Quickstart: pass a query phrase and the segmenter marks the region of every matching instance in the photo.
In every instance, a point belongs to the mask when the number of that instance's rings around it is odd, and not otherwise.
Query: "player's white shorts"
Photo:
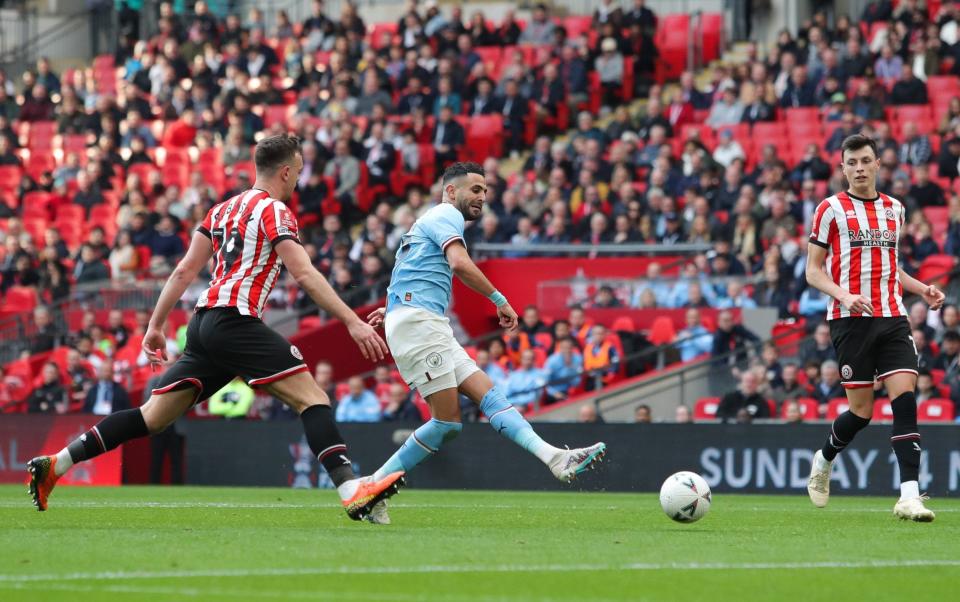
[[[385,320],[386,340],[401,375],[408,385],[417,389],[424,398],[443,389],[454,388],[479,369],[460,344],[455,339],[447,318],[419,308],[402,306],[387,312]]]

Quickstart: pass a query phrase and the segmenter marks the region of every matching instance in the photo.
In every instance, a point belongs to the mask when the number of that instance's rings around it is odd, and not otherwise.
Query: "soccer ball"
[[[674,474],[667,478],[660,489],[660,501],[662,509],[667,516],[677,522],[690,523],[695,522],[707,514],[711,504],[711,491],[705,480],[699,475],[693,472],[682,471]]]

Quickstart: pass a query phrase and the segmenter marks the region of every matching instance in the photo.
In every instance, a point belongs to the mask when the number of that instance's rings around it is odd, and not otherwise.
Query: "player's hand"
[[[944,302],[945,298],[945,294],[934,285],[928,285],[922,294],[924,300],[932,310],[936,310],[940,309]]]
[[[514,309],[508,304],[506,304],[497,308],[497,314],[499,319],[499,323],[501,327],[509,331],[515,331],[518,325],[518,316]]]
[[[365,359],[376,361],[382,360],[389,352],[386,344],[383,340],[376,332],[373,326],[358,319],[347,326],[350,335],[358,345]]]
[[[869,299],[862,295],[855,295],[849,292],[844,298],[840,299],[841,304],[852,312],[864,313],[869,316],[873,316],[873,310],[872,303]]]
[[[379,328],[383,324],[385,316],[385,308],[378,308],[372,312],[367,316],[367,320],[368,324],[374,328]]]
[[[156,367],[161,365],[168,360],[166,352],[166,337],[160,330],[149,327],[142,341],[142,347],[152,367]]]

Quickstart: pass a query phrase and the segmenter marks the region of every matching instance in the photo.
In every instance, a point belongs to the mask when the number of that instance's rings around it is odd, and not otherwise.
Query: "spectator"
[[[717,317],[717,328],[713,337],[712,353],[713,357],[719,357],[731,352],[735,352],[728,361],[732,364],[738,363],[747,357],[748,344],[759,342],[759,338],[752,332],[740,324],[735,323],[732,313],[728,310],[722,310]]]
[[[771,398],[779,404],[791,400],[795,400],[801,397],[806,397],[808,392],[798,379],[799,367],[796,363],[787,363],[783,365],[780,377],[780,382],[772,388]]]
[[[335,187],[334,196],[345,205],[352,206],[356,205],[356,189],[360,180],[360,162],[350,154],[349,142],[342,138],[337,140],[334,146],[334,157],[325,165],[324,176],[333,178]]]
[[[891,85],[902,77],[903,61],[901,57],[895,53],[893,46],[889,44],[886,44],[882,47],[880,56],[876,61],[874,65],[874,74],[877,79],[882,81],[883,84]]]
[[[439,118],[437,122],[433,136],[433,143],[437,164],[442,169],[457,160],[460,150],[465,143],[465,135],[463,127],[453,119],[453,111],[448,105],[440,108]]]
[[[946,372],[957,372],[960,367],[958,364],[958,358],[960,358],[960,333],[954,330],[947,330],[943,336],[940,345],[940,352],[934,360],[931,369],[943,370]]]
[[[608,339],[606,327],[598,324],[592,327],[588,342],[584,345],[583,362],[585,371],[587,375],[584,388],[588,391],[601,388],[615,378],[619,367],[620,358],[616,346]],[[574,328],[573,312],[571,312],[571,327]]]
[[[97,256],[96,252],[90,244],[85,244],[81,247],[80,260],[75,264],[74,275],[77,284],[84,284],[105,281],[110,279],[110,274],[108,266]]]
[[[507,379],[507,374],[501,365],[495,362],[491,361],[490,353],[486,350],[482,349],[478,349],[476,353],[476,362],[478,367],[490,378],[494,385],[501,388],[505,387]]]
[[[641,404],[636,407],[635,412],[634,422],[638,424],[648,424],[652,423],[652,412],[650,406],[646,404]]]
[[[734,125],[740,123],[743,116],[744,108],[737,98],[737,91],[733,84],[722,86],[720,99],[714,102],[709,114],[705,123],[713,128],[717,129],[727,125]]]
[[[333,367],[329,362],[322,360],[315,365],[314,376],[315,381],[322,391],[327,394],[328,398],[334,406],[337,402],[335,392],[335,383],[333,379]]]
[[[618,49],[617,40],[608,37],[603,39],[601,43],[601,53],[595,60],[594,67],[599,75],[603,97],[603,103],[607,108],[614,106],[620,95],[623,83],[624,71],[624,57]]]
[[[802,364],[806,365],[811,361],[815,361],[818,366],[828,360],[837,360],[836,353],[831,339],[830,328],[825,322],[821,322],[815,328],[812,340],[805,341],[800,350],[799,357]]]
[[[115,247],[110,253],[109,260],[111,276],[114,282],[128,284],[134,282],[140,267],[139,262],[139,255],[137,249],[133,246],[130,233],[126,231],[122,231],[118,234]]]
[[[915,122],[908,121],[903,124],[903,142],[899,147],[897,155],[900,162],[907,165],[916,166],[930,162],[932,158],[932,148],[927,137],[918,133]]]
[[[713,153],[713,159],[725,168],[728,168],[734,160],[745,160],[746,156],[739,142],[733,139],[733,133],[728,128],[720,131],[720,140]]]
[[[738,389],[726,394],[721,400],[717,409],[716,417],[726,422],[735,419],[740,422],[739,411],[746,411],[750,418],[771,418],[769,407],[766,401],[758,392],[759,383],[756,374],[750,370],[746,370],[740,377],[740,384]]]
[[[65,372],[68,388],[67,390],[70,404],[83,404],[86,398],[87,394],[94,382],[93,378],[94,374],[91,365],[87,362],[83,360],[79,352],[75,349],[70,349],[67,353],[66,357]]]
[[[598,412],[594,403],[586,403],[579,408],[578,415],[578,423],[585,424],[602,424],[604,421]]]
[[[840,369],[836,361],[831,359],[823,362],[820,368],[820,372],[821,378],[819,383],[813,387],[813,396],[822,406],[826,406],[832,399],[846,396],[844,388],[841,382],[841,376]]]
[[[41,372],[41,384],[33,390],[27,400],[27,412],[34,413],[63,414],[67,408],[67,394],[60,381],[59,369],[55,363],[48,362],[43,365]]]
[[[686,424],[693,423],[693,419],[692,414],[689,408],[682,404],[676,407],[675,411],[675,415],[674,422],[681,424]]]
[[[540,399],[546,380],[544,373],[534,365],[535,355],[533,349],[525,349],[520,354],[520,366],[508,374],[504,393],[510,403],[519,409],[523,410]]]
[[[54,322],[51,312],[46,306],[37,306],[33,311],[33,323],[37,331],[32,335],[29,349],[32,354],[47,352],[52,350],[61,344],[62,335],[59,329]]]
[[[621,302],[616,296],[612,288],[608,285],[603,285],[598,290],[592,303],[592,307],[597,308],[617,308],[622,306]]]
[[[930,180],[929,169],[928,164],[919,164],[914,169],[915,182],[910,188],[909,196],[917,202],[920,207],[942,206],[946,206],[946,200],[942,188],[936,183]]]
[[[91,387],[87,393],[82,412],[98,415],[105,415],[131,408],[131,403],[128,393],[121,385],[114,381],[113,362],[107,361],[101,364],[97,370],[97,380]]]
[[[794,400],[785,402],[783,413],[784,415],[784,420],[786,424],[800,424],[803,420],[803,415],[800,410],[799,404]]]
[[[348,393],[339,399],[336,411],[336,422],[378,422],[381,418],[381,410],[380,403],[374,393],[366,389],[362,377],[353,375],[348,382]]]
[[[909,64],[904,64],[901,71],[901,75],[899,79],[892,89],[890,99],[890,103],[894,105],[916,105],[928,103],[927,90],[926,84],[922,81],[914,77],[912,66]]]
[[[395,422],[414,423],[418,424],[423,421],[419,410],[413,402],[412,397],[412,392],[407,389],[403,384],[397,383],[392,383],[389,388],[387,402],[383,410],[383,420]]]
[[[702,325],[700,311],[695,308],[688,308],[685,313],[686,327],[677,334],[675,345],[680,353],[681,362],[688,362],[699,356],[710,353],[713,347],[713,335]]]
[[[568,337],[556,341],[556,351],[548,357],[545,365],[546,379],[546,393],[548,401],[554,402],[566,399],[573,388],[579,385],[583,372],[583,360],[581,355],[577,350],[572,339]]]
[[[923,369],[918,372],[916,397],[917,403],[921,403],[933,398],[941,397],[933,384],[933,380],[929,371],[930,370]]]
[[[76,180],[77,190],[73,198],[73,204],[78,205],[84,208],[88,217],[92,207],[103,203],[103,196],[98,184],[91,180],[89,173],[85,170],[81,170],[77,174]]]
[[[532,341],[537,334],[549,332],[549,328],[541,319],[539,311],[536,305],[530,305],[525,306],[519,326],[520,330],[526,334]]]
[[[526,27],[519,36],[519,43],[537,46],[551,44],[553,40],[555,25],[548,15],[545,3],[539,3],[534,6],[531,18]]]
[[[729,309],[733,308],[752,309],[757,307],[757,303],[747,295],[742,281],[738,279],[730,279],[727,283],[726,294],[716,300],[715,305],[716,309]]]

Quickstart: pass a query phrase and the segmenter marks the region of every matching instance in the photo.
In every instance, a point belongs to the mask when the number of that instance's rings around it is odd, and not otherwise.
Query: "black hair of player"
[[[473,173],[485,176],[485,171],[483,167],[477,163],[473,162],[456,162],[446,168],[442,177],[442,186],[446,187],[451,181],[464,176],[468,174]]]
[[[846,151],[856,151],[868,146],[872,149],[875,158],[879,158],[877,143],[870,137],[860,134],[854,134],[844,139],[841,148],[841,157],[842,159]]]
[[[284,165],[292,163],[295,156],[302,152],[300,139],[296,136],[288,134],[281,134],[262,139],[256,145],[254,161],[257,172],[267,175],[271,175]]]

